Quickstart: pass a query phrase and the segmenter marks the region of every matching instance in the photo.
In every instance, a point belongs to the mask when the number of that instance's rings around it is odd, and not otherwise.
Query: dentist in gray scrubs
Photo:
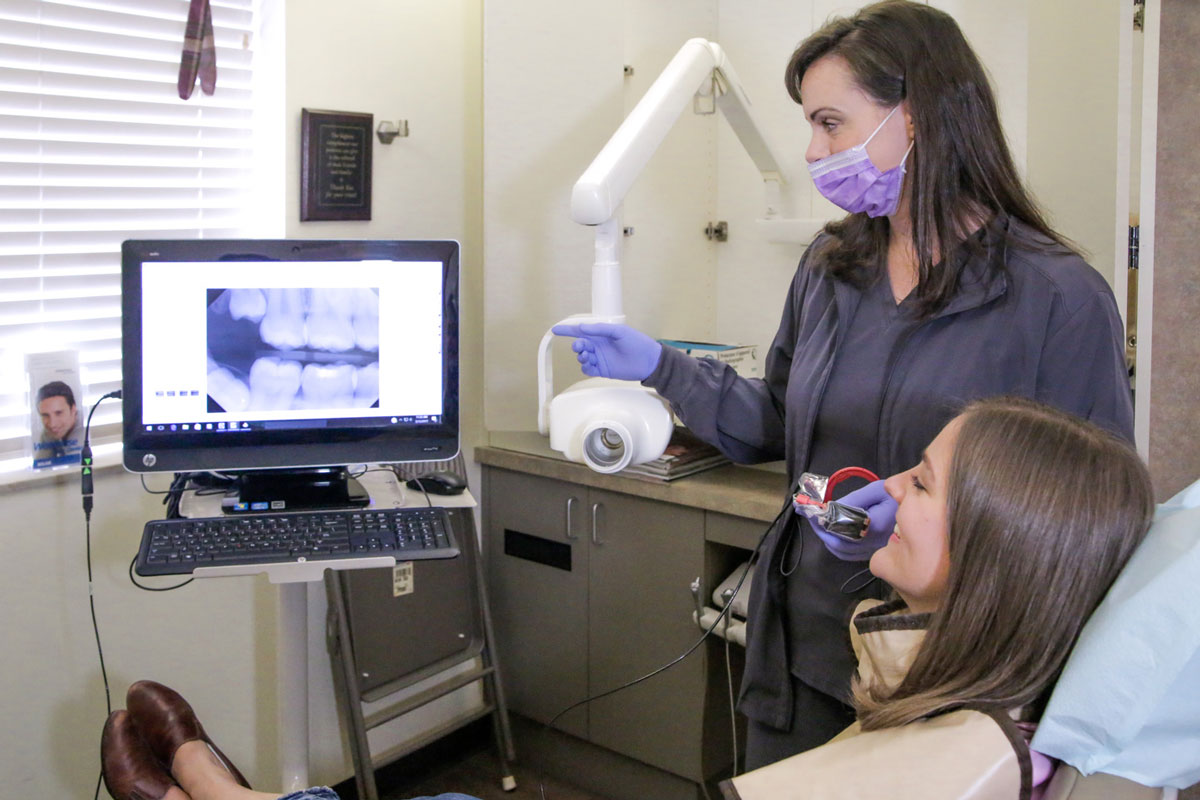
[[[1118,310],[1108,284],[1048,223],[1022,184],[1009,154],[986,73],[952,17],[925,4],[890,0],[831,21],[798,45],[785,70],[786,91],[802,107],[813,132],[806,158],[818,191],[849,213],[814,239],[799,263],[761,379],[744,379],[723,363],[689,357],[626,325],[561,325],[554,332],[570,337],[585,374],[641,381],[664,396],[689,429],[739,463],[785,460],[792,487],[803,471],[828,475],[845,466],[866,467],[882,478],[909,468],[959,407],[974,399],[1007,394],[1036,398],[1133,438],[1132,406]],[[879,484],[844,483],[845,500],[871,512],[871,528],[860,543],[838,540],[789,510],[771,530],[760,554],[749,600],[747,663],[737,708],[749,718],[746,769],[752,769],[822,744],[854,720],[847,693],[855,665],[847,634],[848,614],[861,598],[887,596],[890,588],[870,579],[865,562],[892,532],[894,507]]]

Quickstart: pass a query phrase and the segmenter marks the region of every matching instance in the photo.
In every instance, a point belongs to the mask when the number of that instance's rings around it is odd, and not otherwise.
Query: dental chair
[[[1159,507],[1149,533],[1082,631],[1050,699],[1031,747],[1062,762],[1046,787],[1042,800],[1175,800],[1178,790],[1200,782],[1200,485],[1198,481]]]

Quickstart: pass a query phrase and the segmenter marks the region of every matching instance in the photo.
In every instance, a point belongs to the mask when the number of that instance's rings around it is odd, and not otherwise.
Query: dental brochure
[[[26,371],[29,377],[29,391],[31,410],[32,456],[32,468],[37,470],[76,465],[80,463],[83,433],[82,397],[78,352],[73,350],[27,354],[26,359]]]
[[[625,468],[620,474],[632,477],[660,481],[670,481],[726,464],[731,462],[720,451],[697,438],[683,426],[676,426],[673,432],[669,443],[662,456],[651,461]]]

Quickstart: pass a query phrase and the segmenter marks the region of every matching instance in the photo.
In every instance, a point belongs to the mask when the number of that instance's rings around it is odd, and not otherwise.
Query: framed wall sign
[[[371,220],[371,195],[373,114],[315,110],[306,108],[302,110],[300,205],[301,221],[326,220]]]

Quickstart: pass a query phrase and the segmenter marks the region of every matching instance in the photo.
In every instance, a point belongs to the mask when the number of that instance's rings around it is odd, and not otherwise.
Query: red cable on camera
[[[836,485],[849,478],[859,477],[872,482],[879,480],[878,476],[866,468],[858,467],[845,467],[834,472],[829,478],[827,482],[824,498],[824,502],[829,502],[832,498],[832,492]]]

